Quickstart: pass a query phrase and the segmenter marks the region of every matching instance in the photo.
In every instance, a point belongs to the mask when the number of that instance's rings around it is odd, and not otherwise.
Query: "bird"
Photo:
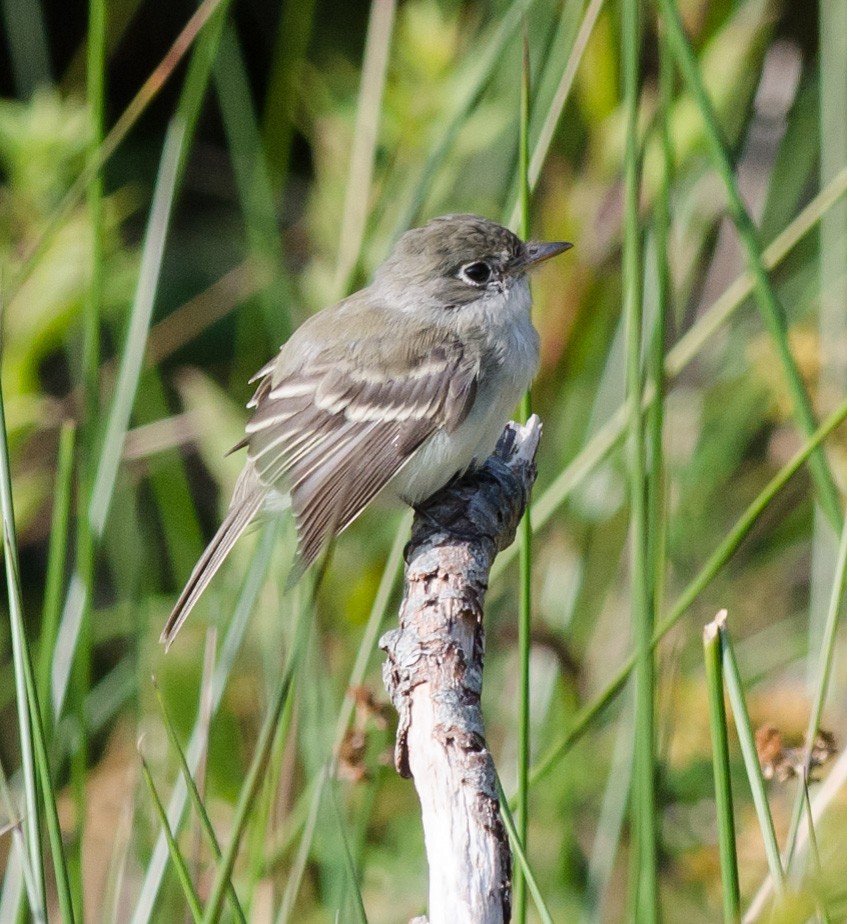
[[[291,506],[297,531],[297,548],[288,583],[298,580],[334,537],[348,527],[374,500],[417,507],[454,478],[485,462],[517,403],[534,378],[539,362],[539,337],[532,323],[528,271],[573,246],[568,242],[525,242],[501,224],[471,213],[440,216],[403,234],[368,286],[308,318],[250,381],[257,387],[247,406],[252,412],[242,440],[231,450],[246,449],[246,460],[224,520],[196,564],[162,631],[161,642],[168,648],[207,585],[248,525],[265,512]]]

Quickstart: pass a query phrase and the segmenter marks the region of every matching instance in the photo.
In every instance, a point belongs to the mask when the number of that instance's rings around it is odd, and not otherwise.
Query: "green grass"
[[[244,537],[167,657],[156,642],[165,616],[231,493],[241,460],[222,455],[241,436],[251,375],[307,315],[365,283],[403,229],[435,214],[469,210],[499,217],[528,237],[575,241],[575,250],[537,273],[533,283],[543,359],[531,403],[545,424],[536,489],[518,541],[497,558],[488,595],[484,712],[515,849],[515,921],[737,920],[750,912],[780,921],[837,920],[844,904],[840,775],[819,783],[764,784],[754,756],[754,727],[769,720],[798,742],[822,726],[845,738],[842,605],[847,555],[844,521],[844,256],[847,245],[847,122],[843,109],[843,21],[833,4],[786,11],[764,3],[499,0],[484,5],[382,0],[329,17],[315,4],[176,3],[151,43],[152,12],[131,0],[92,1],[73,50],[58,41],[59,4],[40,0],[25,28],[18,3],[1,5],[15,98],[0,101],[2,380],[0,463],[6,587],[1,635],[0,920],[216,920],[396,922],[425,912],[426,866],[413,787],[392,770],[377,639],[396,613],[408,517],[369,512],[339,539],[316,596],[283,592],[294,536],[285,522]],[[730,628],[711,637],[703,664],[702,627],[725,607]]]
[[[727,616],[723,610],[713,622],[706,625],[703,635],[704,651],[709,697],[709,710],[713,752],[713,774],[715,782],[715,801],[720,852],[724,920],[729,923],[739,920],[741,915],[738,867],[729,745],[729,730],[726,711],[722,662],[722,651],[721,620]]]

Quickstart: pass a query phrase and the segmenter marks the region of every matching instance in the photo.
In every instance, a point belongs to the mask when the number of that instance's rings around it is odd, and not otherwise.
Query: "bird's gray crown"
[[[417,267],[429,276],[452,275],[464,263],[474,260],[488,259],[504,266],[520,258],[524,251],[524,246],[520,239],[508,229],[488,219],[472,214],[455,214],[434,218],[421,227],[408,230],[398,241],[391,255],[380,269],[379,273],[402,271]]]
[[[522,241],[505,227],[482,217],[470,214],[445,215],[431,220],[422,227],[409,230],[398,241],[392,253],[376,273],[375,282],[377,286],[395,290],[399,287],[426,291],[436,302],[460,304],[479,298],[482,289],[507,287],[511,275],[522,266],[526,258],[526,248]]]

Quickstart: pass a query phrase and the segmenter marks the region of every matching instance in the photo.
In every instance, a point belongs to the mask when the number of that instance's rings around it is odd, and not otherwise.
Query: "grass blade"
[[[73,473],[73,456],[76,430],[73,422],[65,421],[61,429],[57,462],[46,581],[41,618],[41,632],[38,651],[37,686],[45,726],[49,726],[50,674],[58,630],[61,607],[61,598],[67,562],[67,549]]]
[[[342,854],[344,858],[344,868],[346,876],[353,890],[354,919],[361,924],[367,924],[367,917],[361,893],[355,861],[351,850],[344,819],[338,800],[335,786],[330,786],[331,799],[335,817],[337,823],[342,844]]]
[[[3,395],[0,386],[0,514],[3,526],[7,588],[10,616],[19,730],[21,741],[26,813],[25,826],[29,858],[35,889],[31,911],[37,921],[46,921],[47,904],[41,853],[40,815],[38,805],[39,788],[45,811],[59,903],[63,919],[70,924],[75,920],[67,867],[49,765],[47,747],[38,699],[34,673],[24,628],[11,480],[9,463]]]
[[[412,225],[418,216],[432,185],[458,134],[481,97],[501,59],[507,45],[537,0],[516,0],[492,30],[492,34],[479,42],[481,50],[476,62],[474,76],[448,120],[433,132],[436,141],[425,163],[408,204],[402,212],[391,237],[395,239]]]
[[[809,845],[814,864],[816,876],[820,877],[822,872],[821,860],[817,841],[811,800],[809,795],[808,776],[803,779],[803,800],[809,835]],[[831,920],[827,910],[824,897],[817,901],[822,924],[830,924]]]
[[[265,530],[253,558],[234,609],[212,680],[212,697],[211,716],[217,713],[235,661],[243,640],[248,620],[268,570],[277,530],[269,528]],[[168,855],[167,846],[163,833],[158,839],[146,868],[145,875],[132,917],[132,924],[145,924],[152,920],[153,908],[161,883]],[[181,780],[174,788],[167,810],[167,816],[172,829],[177,827],[184,811],[187,798],[187,789]],[[192,775],[196,770],[201,757],[203,742],[200,734],[202,722],[199,715],[185,752]]]
[[[661,0],[666,39],[699,110],[715,167],[726,190],[729,212],[744,247],[750,271],[754,281],[754,290],[764,325],[770,334],[782,366],[784,375],[793,400],[797,424],[804,436],[810,437],[816,426],[810,400],[788,343],[785,317],[767,272],[767,265],[757,239],[756,229],[743,203],[725,142],[712,104],[705,89],[694,54],[687,40],[675,0]],[[817,451],[810,459],[810,470],[816,486],[818,500],[832,526],[840,532],[842,519],[837,490],[824,454]]]
[[[355,708],[355,701],[351,691],[362,685],[369,661],[373,654],[391,594],[398,577],[409,526],[409,517],[405,516],[395,535],[371,609],[339,711],[331,757],[314,781],[312,791],[303,793],[299,805],[303,812],[294,811],[291,818],[301,818],[303,831],[275,924],[285,924],[289,921],[310,853],[325,785],[335,773],[341,748]],[[267,865],[272,866],[289,846],[295,833],[292,829],[281,845],[271,853]]]
[[[4,917],[3,906],[7,904],[18,909],[22,896],[20,885],[22,880],[31,908],[38,907],[37,887],[31,866],[24,834],[22,821],[19,817],[19,812],[13,801],[5,771],[0,762],[0,796],[6,816],[1,833],[11,832],[12,848],[7,859],[7,867],[2,888],[0,892],[0,921],[8,920],[11,915],[17,916],[17,911]]]
[[[651,642],[654,646],[666,635],[729,560],[767,507],[804,464],[811,455],[847,416],[847,400],[834,413],[829,416],[813,435],[794,456],[769,482],[748,507],[694,578],[683,591],[657,626]],[[635,656],[630,656],[600,694],[579,713],[570,729],[538,761],[530,773],[530,785],[534,784],[553,768],[567,751],[580,739],[593,721],[620,692],[635,664]]]
[[[587,907],[582,920],[591,924],[598,924],[607,919],[604,915],[604,899],[608,892],[615,868],[615,857],[619,849],[629,804],[634,762],[634,740],[631,730],[634,722],[632,697],[627,697],[617,723],[616,740],[589,862],[587,874]]]
[[[188,762],[185,752],[180,742],[155,677],[153,677],[153,684],[160,711],[171,746],[177,755],[183,779],[194,809],[200,822],[202,831],[216,861],[220,861],[222,857],[220,846]],[[236,919],[241,922],[247,922],[238,899],[237,894],[230,878],[226,886],[226,894]],[[159,814],[160,804],[155,796],[157,803],[157,810],[167,840],[170,829],[163,809]],[[153,785],[151,780],[147,785]]]
[[[315,21],[315,0],[303,0],[295,4],[284,4],[281,10],[273,55],[269,70],[267,90],[262,118],[262,137],[274,191],[280,196],[284,193],[289,167],[297,99],[309,44]]]
[[[216,90],[230,149],[245,224],[247,240],[252,257],[269,276],[269,284],[259,292],[259,301],[268,334],[275,344],[285,341],[290,332],[290,307],[295,301],[284,273],[283,246],[278,226],[272,183],[269,175],[256,114],[252,102],[247,72],[237,33],[233,24],[228,22],[224,26],[214,72]]]
[[[135,298],[131,311],[125,346],[91,492],[88,516],[93,540],[102,536],[115,488],[123,447],[143,363],[145,349],[171,212],[184,133],[181,123],[172,121],[165,143],[149,218]],[[74,656],[79,640],[89,592],[83,576],[77,571],[72,578],[62,615],[52,672],[52,704],[54,717],[61,716]]]
[[[498,777],[498,785],[501,813],[504,825],[509,836],[513,854],[516,859],[529,892],[532,896],[542,924],[553,924],[553,919],[547,907],[534,875],[529,865],[524,847],[519,838],[514,818]]]
[[[94,594],[95,539],[87,509],[90,502],[95,468],[100,411],[100,331],[104,286],[104,256],[105,234],[102,172],[97,172],[86,189],[86,201],[91,230],[90,281],[82,307],[82,338],[79,380],[82,393],[83,415],[81,419],[76,531],[75,569],[84,590],[84,607],[80,617],[80,627],[73,651],[71,707],[78,725],[78,743],[71,753],[71,791],[74,797],[76,824],[69,857],[76,907],[81,910],[84,904],[82,847],[85,839],[86,799],[86,774],[89,757],[89,732],[85,718],[85,698],[92,682],[91,600]],[[86,91],[91,128],[88,156],[89,163],[94,160],[103,141],[105,101],[106,39],[106,8],[104,0],[88,0]]]
[[[396,8],[396,0],[372,0],[370,11],[348,177],[341,221],[334,287],[337,299],[347,294],[360,256],[369,211],[373,173],[376,155],[381,106],[384,89]]]
[[[618,442],[626,430],[626,406],[621,406],[593,436],[579,453],[533,503],[534,523],[536,531],[547,523],[574,489],[607,455]],[[665,363],[665,375],[672,381],[694,360],[706,342],[717,333],[754,290],[754,279],[750,271],[740,275],[668,352]],[[812,200],[765,250],[762,256],[766,266],[770,271],[777,267],[847,192],[847,167]],[[492,569],[492,580],[498,577],[519,552],[514,543],[497,556]],[[652,401],[654,384],[649,381],[644,390],[644,402]]]
[[[290,694],[293,681],[297,671],[309,622],[301,613],[298,617],[297,634],[284,672],[262,726],[250,767],[241,790],[231,826],[230,841],[217,868],[216,874],[203,917],[203,924],[212,924],[217,921],[235,862],[242,835],[246,826],[278,728],[279,720]]]
[[[518,722],[516,796],[516,822],[517,838],[526,850],[528,835],[528,778],[531,742],[531,680],[530,676],[532,601],[532,536],[531,499],[529,499],[519,527],[520,550],[519,555],[518,644]],[[520,129],[518,168],[520,219],[519,236],[528,241],[530,234],[529,198],[530,190],[528,173],[531,79],[528,34],[524,23],[519,125]],[[513,913],[517,924],[522,924],[526,919],[526,884],[521,866],[513,869]],[[525,423],[532,414],[531,391],[527,390],[520,406],[520,420]]]
[[[125,438],[143,363],[149,329],[172,211],[179,162],[185,136],[183,123],[174,120],[169,127],[163,149],[146,232],[136,293],[131,310],[127,334],[103,442],[96,471],[88,515],[95,535],[102,535],[115,486]]]
[[[99,404],[100,318],[103,294],[104,240],[103,177],[99,171],[92,179],[86,191],[92,238],[91,261],[91,282],[84,302],[82,315],[83,335],[80,377],[83,389],[83,401],[87,427],[94,428],[98,419]],[[87,38],[87,78],[86,97],[90,113],[91,137],[89,148],[89,161],[94,161],[103,142],[105,101],[106,39],[106,0],[89,0]],[[85,439],[89,449],[94,451],[93,433]]]
[[[776,885],[777,900],[782,897],[785,886],[784,874],[771,813],[759,762],[752,728],[747,710],[743,689],[733,649],[729,638],[725,619],[716,621],[722,653],[722,664],[728,697],[731,705],[737,731],[760,828],[764,842],[770,873]]]
[[[642,360],[643,316],[642,237],[639,212],[640,178],[641,170],[639,144],[638,117],[641,31],[638,0],[625,0],[622,9],[622,72],[626,121],[626,145],[624,159],[624,191],[623,306],[626,328],[626,368],[628,415],[627,453],[629,474],[630,520],[630,553],[632,617],[636,647],[635,674],[635,766],[632,794],[636,842],[636,862],[635,901],[630,906],[636,908],[638,921],[656,921],[659,915],[655,775],[655,739],[654,669],[652,640],[654,623],[649,570],[647,488],[643,407],[644,402]]]
[[[37,704],[31,702],[28,690],[27,675],[30,665],[19,586],[19,572],[12,489],[3,394],[0,384],[0,515],[2,519],[4,558],[9,611],[16,705],[24,792],[24,811],[23,828],[34,892],[29,895],[31,913],[37,921],[46,921],[47,902],[41,851],[41,837],[38,798],[38,783],[34,750],[33,713],[38,713]]]
[[[520,173],[526,177],[530,190],[534,190],[539,178],[557,127],[574,82],[578,68],[603,6],[604,0],[590,0],[558,85],[543,122],[526,169]],[[520,196],[515,204],[508,222],[511,227],[518,222],[521,211]]]
[[[740,896],[728,743],[728,729],[724,698],[720,625],[727,619],[725,610],[704,628],[703,637],[713,755],[713,770],[721,869],[724,920],[730,924],[740,920]]]
[[[829,605],[821,639],[813,700],[806,732],[806,770],[808,773],[811,750],[820,725],[830,686],[843,598],[847,579],[847,524],[840,537]],[[795,850],[802,817],[806,786],[805,781],[800,779],[784,853],[786,869],[790,864]]]
[[[180,850],[168,821],[168,817],[157,791],[148,766],[141,750],[140,741],[138,751],[140,757],[142,774],[152,800],[166,840],[169,852],[191,913],[196,924],[200,924],[202,917],[202,909],[198,896],[191,880],[187,864]]]

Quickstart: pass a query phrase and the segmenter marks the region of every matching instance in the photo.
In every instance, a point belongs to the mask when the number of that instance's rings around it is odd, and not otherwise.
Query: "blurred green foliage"
[[[96,549],[88,625],[92,648],[87,682],[77,682],[50,738],[54,777],[69,843],[80,837],[82,866],[74,886],[90,920],[174,921],[185,906],[174,876],[155,867],[157,825],[133,747],[140,734],[160,795],[171,796],[180,777],[149,680],[156,673],[178,732],[187,743],[199,719],[206,633],[215,626],[221,685],[208,732],[203,791],[210,816],[225,842],[259,729],[292,647],[299,602],[283,592],[294,537],[284,523],[275,542],[244,538],[167,658],[156,641],[174,597],[228,501],[242,461],[223,455],[241,436],[252,375],[304,317],[366,281],[404,226],[440,213],[470,210],[508,221],[516,200],[521,31],[527,30],[532,71],[531,146],[549,115],[556,124],[531,206],[537,236],[575,241],[574,252],[541,272],[533,283],[543,362],[532,400],[544,423],[536,502],[541,510],[574,460],[586,468],[536,532],[531,712],[535,759],[548,751],[631,652],[627,469],[621,441],[595,455],[593,443],[626,398],[621,266],[625,113],[620,97],[620,4],[604,4],[593,25],[561,113],[552,107],[592,3],[410,0],[398,6],[389,32],[366,31],[379,3],[224,3],[185,58],[200,72],[204,53],[211,63],[172,210],[161,227],[145,230],[164,139],[187,68],[170,62],[143,113],[104,165],[103,245],[96,268],[91,205],[74,185],[92,158],[92,125],[80,63],[87,29],[79,11],[36,0],[46,19],[67,28],[44,33],[58,80],[27,94],[20,47],[0,73],[0,258],[2,269],[2,374],[29,631],[38,647],[60,425],[74,419],[97,452],[113,396],[135,292],[148,281],[139,259],[150,233],[166,234],[146,351],[110,514]],[[360,696],[337,778],[321,788],[351,672],[401,516],[366,513],[339,541],[316,605],[289,708],[232,878],[251,921],[285,921],[357,920],[356,888],[372,923],[407,919],[425,908],[426,870],[414,790],[387,765],[385,715]],[[805,729],[832,572],[834,538],[814,514],[813,488],[804,469],[763,513],[750,535],[657,649],[659,882],[665,921],[713,922],[720,914],[720,885],[700,628],[727,606],[754,722],[774,721],[796,737]],[[769,479],[802,443],[777,355],[749,298],[675,371],[665,393],[661,613],[668,609]],[[813,28],[821,9],[753,0],[684,0],[680,9],[764,247],[820,189],[820,138],[847,137],[847,124],[821,125],[821,70],[847,64],[820,54]],[[660,136],[659,57],[667,53],[655,7],[643,3],[642,86],[638,109],[643,170],[641,194],[646,341],[656,327],[657,258],[670,267],[667,350],[693,329],[746,266],[706,144],[702,113],[677,74],[667,121],[673,161],[667,164]],[[529,856],[554,920],[633,920],[627,881],[634,835],[626,814],[633,744],[629,686],[530,792]],[[792,352],[821,419],[842,399],[845,368],[845,301],[821,334],[822,301],[845,284],[822,270],[822,250],[847,248],[843,209],[827,206],[828,244],[809,233],[772,274]],[[110,129],[197,7],[181,0],[170,4],[107,3],[106,128]],[[484,703],[489,740],[507,791],[514,781],[516,692],[516,567],[509,565],[492,584],[487,612],[488,649]],[[806,921],[825,898],[833,921],[844,915],[843,795],[837,796],[818,824],[822,872],[808,874],[776,920]],[[748,904],[767,871],[738,751],[733,753],[742,900]],[[87,419],[81,387],[82,314],[95,270],[104,283],[97,309],[102,340],[96,420]],[[11,652],[5,628],[0,635],[0,761],[16,792],[19,761]],[[184,822],[178,834],[203,901],[213,876],[208,852]],[[824,724],[845,739],[845,672],[838,661]],[[77,529],[89,488],[84,465],[76,472],[67,584],[77,562]],[[655,210],[663,181],[669,184],[671,222],[667,252],[656,255]],[[349,275],[339,271],[339,254],[355,223],[347,207],[367,216]],[[362,69],[382,50],[388,58],[380,93],[361,94]],[[772,785],[771,807],[784,839],[794,787]],[[362,683],[383,704],[378,654],[371,651]],[[834,477],[843,486],[845,445],[838,434],[827,443]],[[9,862],[0,897],[15,904],[20,881]],[[371,169],[367,184],[349,173],[356,146]],[[74,658],[75,638],[60,634],[53,663]],[[255,597],[243,643],[232,613]],[[83,783],[69,769],[87,729]],[[4,8],[7,43],[20,41],[11,3]],[[358,118],[362,113],[379,127],[371,148]],[[383,624],[390,624],[398,596],[394,588]]]

